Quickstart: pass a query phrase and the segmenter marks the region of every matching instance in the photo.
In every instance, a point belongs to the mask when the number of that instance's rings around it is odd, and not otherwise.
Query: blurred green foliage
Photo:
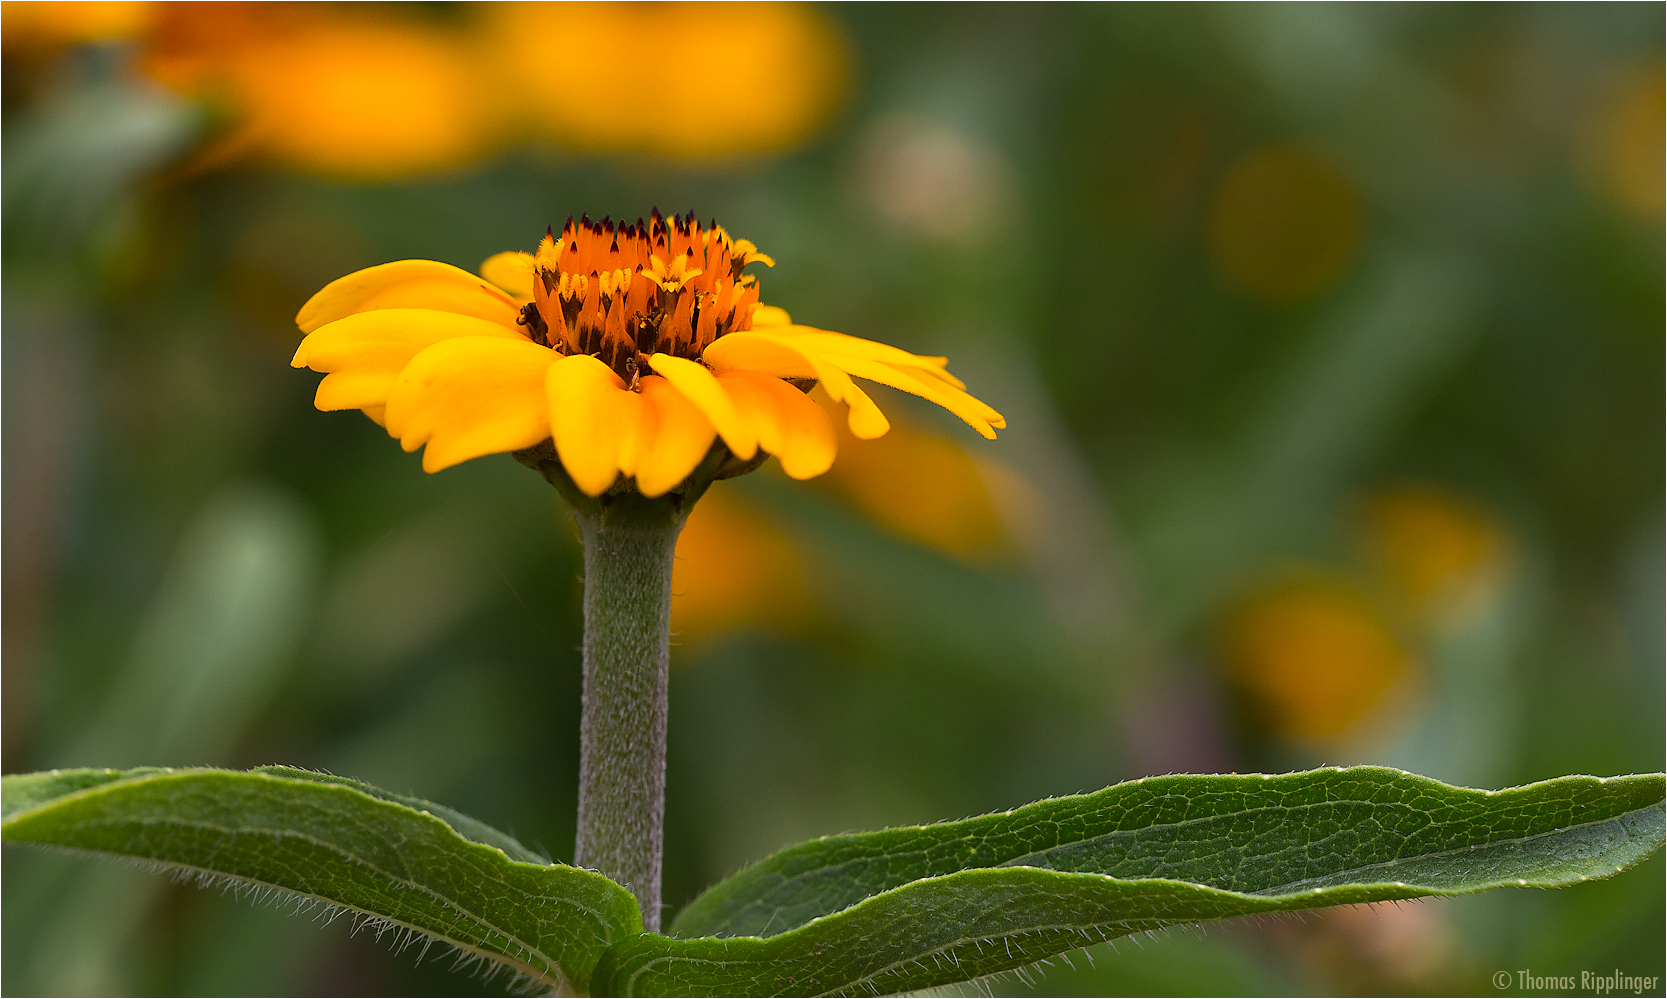
[[[842,113],[806,147],[773,158],[678,162],[531,146],[443,175],[351,184],[256,165],[190,166],[225,115],[138,81],[121,42],[8,59],[4,68],[4,768],[279,763],[326,769],[445,803],[570,858],[577,759],[579,591],[577,540],[552,489],[506,457],[481,459],[431,477],[361,415],[313,410],[314,376],[289,369],[299,303],[333,277],[386,260],[425,256],[470,267],[579,211],[620,216],[693,208],[777,257],[763,295],[801,321],[949,357],[1013,428],[990,445],[889,393],[881,402],[1007,469],[1029,489],[1004,511],[1013,551],[976,565],[899,536],[828,489],[762,473],[714,489],[769,515],[800,547],[812,609],[805,624],[700,635],[674,652],[666,869],[671,904],[780,845],[825,833],[968,815],[1146,774],[1381,762],[1476,786],[1663,769],[1663,258],[1661,205],[1628,178],[1660,176],[1660,114],[1640,140],[1634,104],[1660,108],[1662,6],[852,6],[828,11],[848,37],[852,86]],[[1496,969],[1664,973],[1660,858],[1611,883],[1228,925],[1103,948],[1037,975],[1046,994],[1481,993]],[[502,994],[364,938],[110,865],[6,851],[3,989],[15,994]],[[1435,486],[1481,509],[1503,552],[1478,597],[1440,620],[1383,612],[1408,661],[1403,690],[1335,739],[1297,739],[1257,711],[1220,640],[1235,607],[1295,564],[1369,592],[1377,585],[1358,544],[1359,502],[1405,482]]]

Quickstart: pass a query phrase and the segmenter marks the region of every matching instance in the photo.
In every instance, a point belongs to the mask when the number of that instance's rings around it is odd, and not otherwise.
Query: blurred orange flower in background
[[[1380,575],[1415,616],[1437,624],[1464,617],[1484,602],[1496,589],[1508,565],[1509,547],[1505,533],[1481,507],[1451,492],[1432,486],[1404,486],[1380,492],[1363,503],[1362,528],[1368,553]]]
[[[1317,151],[1299,146],[1279,145],[1256,151],[1229,167],[1215,194],[1208,219],[1208,242],[1216,264],[1233,285],[1255,297],[1278,303],[1297,301],[1319,293],[1341,277],[1359,245],[1362,213],[1358,193],[1337,165]]]
[[[47,2],[40,0],[8,0],[0,5],[0,36],[7,51],[22,48],[49,48],[78,43],[99,42],[131,37],[149,28],[156,14],[156,4],[131,0],[86,0],[82,2]]]
[[[710,491],[692,511],[678,539],[673,579],[672,632],[685,644],[741,628],[781,632],[803,627],[813,612],[813,600],[800,551],[788,533],[761,510],[723,489]]]
[[[245,156],[266,157],[288,168],[351,179],[383,179],[469,166],[505,148],[546,141],[594,153],[639,153],[699,160],[783,151],[809,138],[837,109],[848,78],[845,45],[830,22],[807,7],[785,4],[489,4],[467,7],[456,25],[415,17],[391,6],[279,3],[54,3],[13,1],[3,5],[7,49],[128,40],[138,44],[140,71],[188,98],[222,106],[237,122],[197,162],[212,167]],[[689,102],[699,102],[700,114],[686,113]]]
[[[1013,546],[1010,531],[990,493],[997,477],[1016,474],[990,461],[978,459],[949,437],[919,427],[900,414],[891,415],[891,432],[875,440],[860,440],[837,418],[839,460],[817,481],[859,509],[885,531],[979,568],[1008,557]],[[775,632],[800,630],[811,622],[816,612],[814,589],[805,573],[808,561],[789,529],[731,491],[715,489],[703,497],[679,538],[674,576],[673,630],[685,644],[741,629]],[[810,395],[836,416],[835,405],[818,387]]]
[[[844,91],[847,75],[845,46],[831,23],[807,6],[765,3],[503,3],[484,8],[485,49],[503,77],[494,98],[534,135],[595,152],[639,152],[685,158],[705,158],[779,151],[801,142],[830,117]]]
[[[860,441],[838,420],[840,460],[822,481],[874,520],[899,536],[968,563],[988,563],[1006,555],[1011,542],[987,483],[988,470],[954,440],[893,417],[891,433],[882,438]],[[832,412],[834,404],[818,390],[812,395]]]
[[[483,110],[483,89],[466,36],[412,21],[309,5],[223,3],[202,5],[166,3],[146,43],[142,66],[150,76],[186,96],[222,102],[239,116],[239,126],[217,151],[223,157],[254,149],[289,167],[345,177],[376,179],[469,164],[487,150],[495,122]]]
[[[1658,217],[1667,206],[1667,126],[1667,75],[1660,64],[1627,72],[1609,92],[1605,105],[1596,110],[1589,154],[1598,176],[1610,193],[1633,213],[1649,218]]]
[[[1424,648],[1443,631],[1470,623],[1498,597],[1512,563],[1510,535],[1498,521],[1477,503],[1448,489],[1428,484],[1405,484],[1378,490],[1355,505],[1352,520],[1365,557],[1364,573],[1343,575],[1316,568],[1285,575],[1242,601],[1229,613],[1222,646],[1229,680],[1245,692],[1272,733],[1299,740],[1322,741],[1350,734],[1363,722],[1385,719],[1388,710],[1412,706],[1409,694],[1423,666],[1409,648]]]
[[[1284,580],[1256,594],[1239,608],[1228,623],[1224,644],[1230,679],[1243,690],[1266,725],[1277,734],[1304,741],[1320,741],[1342,736],[1385,706],[1391,693],[1413,675],[1414,662],[1368,598],[1355,588],[1317,573]]]

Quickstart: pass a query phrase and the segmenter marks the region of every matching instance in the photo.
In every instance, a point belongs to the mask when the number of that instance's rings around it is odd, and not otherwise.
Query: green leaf
[[[404,805],[419,812],[426,811],[445,822],[466,839],[502,850],[509,859],[548,867],[552,863],[548,857],[530,850],[513,837],[487,824],[448,807],[410,796],[396,794],[355,779],[284,766],[256,767],[253,772],[323,783],[331,783],[352,788],[375,798]]]
[[[0,785],[2,839],[116,856],[238,883],[269,887],[362,913],[514,968],[542,985],[587,988],[598,960],[612,942],[641,932],[641,917],[631,893],[598,873],[545,863],[510,837],[452,810],[375,789],[360,782],[276,766],[248,772],[201,769],[110,771],[78,770],[7,776]]]
[[[1248,914],[1430,895],[1455,895],[1508,885],[1559,886],[1608,876],[1640,861],[1663,842],[1663,776],[1569,777],[1499,792],[1462,789],[1394,770],[1355,767],[1278,776],[1183,776],[1152,778],[964,821],[825,838],[789,848],[721,883],[696,900],[672,927],[677,936],[721,934],[727,938],[679,939],[645,935],[616,944],[596,971],[597,992],[622,995],[890,994],[957,982],[1015,968],[1078,946],[1166,925]]]
[[[246,773],[215,770],[64,771],[4,778],[1,801],[4,839],[102,853],[285,891],[365,913],[519,969],[543,984],[611,995],[826,995],[912,991],[1011,970],[1079,946],[1176,923],[1517,885],[1558,886],[1617,873],[1661,846],[1664,777],[1564,778],[1500,792],[1460,789],[1398,771],[1367,767],[1286,775],[1154,778],[964,821],[821,839],[783,851],[711,889],[676,922],[680,934],[720,934],[685,940],[643,933],[636,904],[626,890],[597,874],[544,863],[511,838],[457,812],[345,779],[276,766]]]

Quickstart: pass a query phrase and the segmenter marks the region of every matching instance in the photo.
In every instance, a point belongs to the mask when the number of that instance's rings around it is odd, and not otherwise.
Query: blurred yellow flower
[[[0,38],[6,48],[27,47],[46,48],[90,42],[99,42],[132,37],[149,28],[157,13],[155,4],[133,0],[84,0],[80,2],[63,2],[59,0],[8,0],[0,5]]]
[[[1216,191],[1208,219],[1209,246],[1216,263],[1231,283],[1256,297],[1276,302],[1296,301],[1316,294],[1339,277],[1356,252],[1361,224],[1361,208],[1353,187],[1329,159],[1312,150],[1296,146],[1275,146],[1253,153],[1230,168]]]
[[[847,59],[840,36],[826,19],[806,5],[763,3],[507,3],[484,8],[487,51],[505,79],[495,90],[499,104],[547,138],[591,151],[648,153],[688,158],[703,158],[781,150],[803,141],[833,113],[845,89]]]
[[[1628,73],[1609,95],[1606,104],[1595,117],[1596,129],[1591,142],[1598,172],[1607,189],[1626,207],[1645,217],[1657,218],[1667,206],[1667,125],[1667,78],[1660,64]]]
[[[677,541],[672,590],[672,632],[686,645],[706,637],[743,627],[791,630],[804,624],[813,607],[801,554],[789,535],[760,511],[729,494],[715,490],[707,494],[690,515]]]
[[[290,168],[352,179],[380,179],[465,166],[509,145],[540,138],[595,152],[638,152],[684,158],[710,158],[775,152],[802,142],[832,115],[844,92],[848,73],[845,46],[834,25],[810,7],[791,4],[512,3],[471,6],[460,23],[446,28],[388,5],[254,3],[6,2],[1,9],[8,51],[131,37],[140,41],[140,70],[185,96],[222,105],[237,123],[199,158],[199,167],[257,154]],[[679,86],[712,91],[698,114],[660,111]],[[654,52],[655,72],[629,72],[630,53]]]
[[[1261,592],[1242,605],[1227,624],[1224,647],[1230,674],[1273,733],[1310,742],[1342,735],[1382,707],[1396,688],[1411,677],[1412,661],[1368,599],[1353,589],[1328,579],[1306,578],[1287,580]]]
[[[826,479],[827,484],[888,529],[910,540],[968,562],[986,562],[1003,553],[1010,539],[986,481],[987,469],[951,439],[901,423],[894,423],[891,433],[882,438],[865,442],[842,430],[840,448],[842,459]]]
[[[1364,539],[1371,558],[1396,595],[1420,617],[1452,620],[1473,610],[1497,586],[1508,555],[1508,541],[1502,529],[1478,506],[1444,489],[1425,486],[1404,486],[1384,491],[1368,499],[1363,506]]]
[[[239,127],[210,158],[255,151],[293,168],[351,178],[382,178],[463,165],[483,154],[494,137],[496,119],[489,114],[469,45],[464,36],[411,22],[363,12],[346,19],[327,6],[224,4],[167,5],[147,44],[143,65],[151,77],[189,96],[222,100],[239,115]]]
[[[486,454],[527,449],[549,439],[569,477],[587,495],[599,496],[623,480],[646,497],[666,494],[685,480],[720,439],[737,462],[757,464],[768,453],[795,479],[821,475],[833,462],[837,443],[829,416],[804,393],[815,383],[847,408],[847,425],[858,439],[885,435],[890,424],[853,376],[910,392],[943,406],[990,439],[1005,422],[997,412],[966,393],[941,357],[922,357],[876,342],[793,324],[785,312],[759,303],[757,280],[742,270],[752,262],[774,263],[746,240],[732,240],[723,229],[657,213],[630,226],[584,219],[544,238],[536,254],[502,253],[483,264],[484,279],[435,261],[407,260],[365,269],[332,282],[304,305],[296,321],[306,335],[291,363],[327,373],[314,399],[319,409],[362,409],[411,451],[426,446],[422,465],[431,472]]]

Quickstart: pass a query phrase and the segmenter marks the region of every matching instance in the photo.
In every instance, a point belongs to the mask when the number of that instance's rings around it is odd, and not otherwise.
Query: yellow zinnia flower
[[[784,310],[760,304],[757,278],[742,271],[751,262],[774,263],[751,243],[684,217],[663,218],[657,213],[632,225],[570,220],[559,235],[547,234],[535,254],[507,252],[486,260],[480,277],[438,261],[406,260],[369,268],[331,282],[303,306],[296,321],[306,336],[291,363],[326,373],[314,400],[320,410],[361,409],[411,451],[426,445],[422,466],[430,473],[481,455],[530,449],[549,439],[566,473],[584,494],[598,497],[620,483],[650,497],[667,494],[688,478],[721,440],[740,472],[775,454],[788,475],[804,480],[828,470],[836,452],[836,436],[826,412],[804,393],[816,384],[848,410],[848,426],[858,439],[885,435],[890,424],[853,376],[919,395],[953,412],[989,439],[1006,423],[996,411],[966,393],[941,357],[924,357],[868,340],[793,324]]]

